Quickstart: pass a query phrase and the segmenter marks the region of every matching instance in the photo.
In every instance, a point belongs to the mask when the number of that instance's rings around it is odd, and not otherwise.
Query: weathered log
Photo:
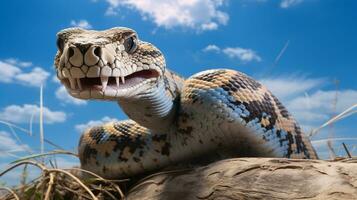
[[[130,190],[127,196],[127,200],[156,199],[174,200],[195,199],[260,199],[357,199],[357,160],[353,159],[336,161],[310,160],[287,159],[277,158],[237,158],[219,161],[206,166],[196,168],[189,170],[184,170],[165,173],[160,173],[149,177],[142,181]]]

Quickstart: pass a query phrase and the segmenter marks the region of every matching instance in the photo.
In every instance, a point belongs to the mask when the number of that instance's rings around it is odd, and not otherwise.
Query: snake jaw
[[[61,79],[61,83],[66,87],[69,93],[73,96],[77,98],[86,99],[90,98],[103,99],[115,99],[128,94],[136,91],[140,89],[144,86],[153,85],[157,84],[160,75],[158,71],[152,69],[150,70],[141,70],[137,71],[125,76],[110,76],[88,77],[76,78],[70,77]]]

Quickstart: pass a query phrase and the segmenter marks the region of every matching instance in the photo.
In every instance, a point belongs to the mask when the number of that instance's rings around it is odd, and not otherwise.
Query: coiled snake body
[[[185,162],[196,157],[207,158],[214,154],[225,157],[253,156],[299,158],[318,158],[309,140],[305,137],[297,123],[275,96],[261,84],[241,72],[227,69],[218,69],[204,71],[185,79],[168,70],[162,53],[153,45],[139,40],[135,31],[127,28],[120,27],[102,31],[91,31],[78,28],[66,29],[58,33],[58,51],[55,58],[55,64],[58,77],[71,96],[82,99],[95,99],[117,101],[130,120],[109,123],[88,129],[82,134],[79,144],[79,154],[82,168],[92,171],[107,178],[126,177],[161,168],[172,164]]]

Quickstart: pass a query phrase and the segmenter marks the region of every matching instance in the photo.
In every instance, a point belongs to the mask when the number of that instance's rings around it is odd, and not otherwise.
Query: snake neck
[[[172,125],[176,119],[178,109],[179,105],[179,94],[181,90],[184,80],[176,75],[170,72],[166,72],[163,79],[154,87],[150,88],[144,93],[139,94],[135,97],[128,99],[122,99],[118,100],[118,103],[123,110],[128,116],[130,118],[135,121],[139,124],[151,130],[163,133],[168,132]]]

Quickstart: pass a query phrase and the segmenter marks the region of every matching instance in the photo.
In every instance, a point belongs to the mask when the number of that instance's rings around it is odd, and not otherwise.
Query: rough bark
[[[357,160],[346,160],[334,161],[312,160],[282,159],[277,158],[238,158],[234,159],[223,160],[209,165],[188,170],[156,174],[143,180],[129,191],[127,198],[128,200],[155,199],[175,200],[196,199],[260,199],[357,199]]]

